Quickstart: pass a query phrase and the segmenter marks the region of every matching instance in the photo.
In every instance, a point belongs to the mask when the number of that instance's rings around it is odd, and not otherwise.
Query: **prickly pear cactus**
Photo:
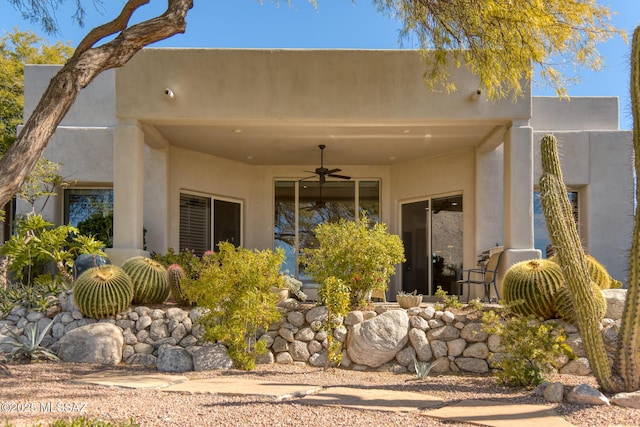
[[[74,300],[80,311],[86,316],[98,319],[115,315],[121,312],[131,304],[133,297],[133,284],[128,274],[122,268],[112,265],[105,265],[88,269],[78,277],[73,287],[73,294]]]
[[[131,258],[122,265],[122,269],[130,276],[133,283],[134,294],[133,301],[134,304],[148,304],[161,303],[167,299],[169,293],[168,276],[166,268],[158,262],[146,257],[141,256]]]
[[[548,259],[537,259],[517,263],[510,267],[503,278],[503,298],[505,303],[509,305],[514,312],[525,316],[531,314],[544,319],[554,318],[556,314],[555,305],[555,297],[559,289],[565,286],[562,271],[558,264]]]
[[[171,294],[176,302],[181,305],[189,305],[189,302],[186,298],[181,287],[181,282],[184,277],[186,277],[186,274],[183,268],[178,264],[172,264],[167,268],[168,276],[168,281]]]

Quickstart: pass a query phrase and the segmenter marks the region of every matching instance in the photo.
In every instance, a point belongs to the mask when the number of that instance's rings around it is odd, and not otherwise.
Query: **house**
[[[62,192],[44,213],[56,223],[84,221],[93,211],[113,207],[114,223],[113,248],[108,252],[115,263],[136,255],[188,248],[200,254],[223,239],[248,248],[283,248],[287,254],[286,270],[302,277],[296,258],[299,249],[313,244],[312,227],[320,221],[353,216],[365,209],[371,219],[382,221],[404,241],[407,260],[390,282],[389,299],[400,289],[434,295],[437,286],[454,293],[458,271],[475,266],[479,255],[494,246],[505,246],[501,272],[515,262],[544,256],[548,241],[536,191],[540,168],[539,141],[544,134],[554,132],[561,144],[564,173],[585,249],[603,263],[615,279],[625,280],[634,206],[631,133],[619,129],[617,97],[560,99],[530,96],[493,102],[486,99],[475,77],[463,68],[450,70],[458,91],[451,93],[429,91],[423,80],[424,67],[418,52],[403,50],[265,50],[243,49],[143,49],[123,68],[104,72],[84,91],[58,129],[44,156],[63,165],[63,175],[77,181],[77,185]],[[33,65],[25,69],[25,117],[29,115],[57,67]]]

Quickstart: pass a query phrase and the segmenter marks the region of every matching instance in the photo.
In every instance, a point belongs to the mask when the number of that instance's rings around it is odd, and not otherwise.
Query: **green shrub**
[[[0,287],[0,319],[4,318],[15,306],[21,306],[29,310],[33,310],[43,312],[58,302],[58,295],[64,290],[68,289],[68,285],[58,277],[50,274],[44,274],[35,278],[32,284],[28,285],[20,283],[10,283],[4,288]]]
[[[501,354],[492,362],[496,369],[499,383],[510,386],[527,387],[536,386],[544,382],[546,377],[554,370],[554,362],[563,355],[574,358],[573,352],[566,342],[563,330],[553,323],[544,323],[532,316],[521,316],[512,314],[507,310],[506,316],[499,316],[493,311],[485,312],[482,319],[483,329],[490,334],[495,334],[500,338]]]
[[[336,340],[333,334],[335,325],[334,320],[338,318],[344,318],[349,311],[351,293],[349,288],[345,285],[343,281],[332,276],[326,279],[320,286],[318,290],[318,295],[323,305],[327,307],[327,318],[323,324],[323,330],[327,331],[328,344],[328,355],[325,369],[328,368],[329,363],[339,365],[342,358],[342,343]]]
[[[105,216],[102,211],[100,211],[95,213],[88,218],[77,225],[79,232],[85,235],[90,235],[103,242],[104,242],[107,248],[111,248],[113,245],[113,214],[112,212]]]
[[[81,235],[76,227],[65,225],[56,227],[38,214],[33,214],[17,220],[16,232],[0,249],[0,256],[8,256],[8,269],[13,273],[15,278],[29,284],[33,281],[35,277],[45,272],[44,268],[47,263],[55,263],[60,274],[65,278],[71,277],[74,259],[81,253],[93,253],[101,255],[105,255],[102,251],[103,243],[88,236]]]
[[[436,291],[435,296],[440,299],[441,303],[434,304],[434,308],[436,308],[436,310],[440,310],[448,308],[462,308],[463,304],[459,302],[458,295],[448,295],[447,291],[443,290],[441,286],[437,286],[437,290]]]
[[[283,287],[283,279],[279,272],[285,255],[280,249],[276,252],[269,250],[260,251],[234,247],[231,243],[223,242],[219,244],[219,252],[208,255],[207,260],[203,262],[197,278],[185,277],[182,281],[183,290],[186,298],[206,310],[204,315],[197,322],[205,327],[203,339],[214,342],[219,341],[226,345],[230,356],[239,368],[249,370],[254,368],[256,355],[266,352],[264,341],[255,342],[258,330],[267,330],[270,324],[279,320],[281,315],[276,306],[276,296],[271,291],[271,287]]]
[[[391,275],[395,274],[395,266],[404,261],[404,250],[401,239],[396,235],[389,234],[384,224],[376,223],[371,226],[364,213],[358,221],[349,221],[342,219],[335,223],[322,223],[316,227],[315,234],[320,246],[314,249],[308,248],[303,250],[301,261],[307,274],[319,283],[323,283],[332,276],[343,281],[350,290],[352,309],[364,303],[368,293],[374,290],[386,290],[388,281]]]

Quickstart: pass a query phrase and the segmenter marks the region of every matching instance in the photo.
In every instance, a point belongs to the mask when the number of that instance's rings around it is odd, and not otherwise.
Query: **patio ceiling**
[[[258,124],[250,122],[218,124],[147,123],[167,141],[174,146],[253,165],[314,165],[320,162],[318,144],[325,144],[325,166],[351,165],[388,166],[420,158],[433,156],[476,146],[500,131],[500,124],[484,122],[480,123],[414,124],[339,124],[289,123],[283,122]]]

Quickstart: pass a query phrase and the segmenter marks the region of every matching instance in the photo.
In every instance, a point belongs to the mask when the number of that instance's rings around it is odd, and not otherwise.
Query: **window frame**
[[[233,243],[238,247],[243,246],[244,242],[244,216],[245,218],[244,200],[226,196],[189,190],[181,189],[178,195],[179,204],[183,194],[184,195],[198,197],[208,199],[210,204],[209,231],[209,246],[207,250],[215,250],[216,242],[214,241],[215,225],[215,201],[220,201],[238,204],[240,210],[239,227],[240,236],[237,244]],[[181,217],[180,206],[178,206],[178,243],[181,240],[180,237],[182,229],[180,225],[181,221]],[[183,250],[182,245],[179,243],[179,251]]]

